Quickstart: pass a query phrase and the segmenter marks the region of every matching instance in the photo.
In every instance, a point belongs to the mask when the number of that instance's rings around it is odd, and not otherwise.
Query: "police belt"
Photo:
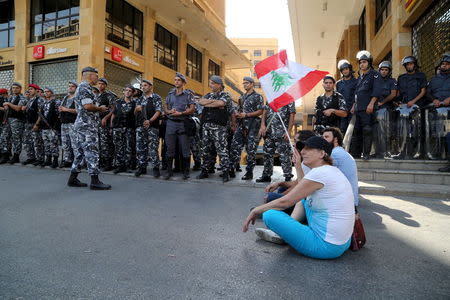
[[[180,122],[184,122],[185,119],[174,119],[168,118],[169,121],[180,123]]]

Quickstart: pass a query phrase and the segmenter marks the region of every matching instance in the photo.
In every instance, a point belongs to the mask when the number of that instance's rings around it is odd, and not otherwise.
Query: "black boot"
[[[53,159],[51,166],[51,168],[55,169],[56,168],[58,167],[58,156],[54,156]]]
[[[169,180],[173,175],[173,162],[174,158],[172,157],[168,158],[167,159],[167,173],[165,177],[164,178],[165,180]]]
[[[50,166],[52,163],[52,158],[51,156],[47,156],[44,162],[41,166],[43,167]]]
[[[271,177],[269,176],[264,175],[260,177],[261,178],[256,179],[256,182],[260,183],[265,182],[271,182]]]
[[[224,171],[222,175],[222,179],[223,183],[228,182],[230,180],[229,175],[229,171]]]
[[[203,169],[202,169],[200,174],[195,178],[200,179],[208,178],[209,176],[208,171]]]
[[[67,185],[71,187],[87,187],[87,185],[88,184],[80,182],[77,178],[78,174],[79,173],[75,173],[71,172],[70,175]]]
[[[190,157],[186,157],[188,158],[183,158],[183,180],[185,180],[189,179],[190,175],[189,177],[190,163]]]
[[[147,174],[147,168],[145,167],[139,167],[137,171],[135,172],[135,176],[138,177],[140,177],[142,175]]]
[[[0,164],[4,164],[8,162],[9,158],[9,154],[7,153],[2,153],[1,155]]]
[[[98,175],[92,175],[91,178],[90,189],[93,190],[107,190],[111,189],[111,185],[105,184],[103,183],[99,180]]]
[[[161,176],[159,167],[154,167],[153,170],[153,174],[154,178],[159,178]]]
[[[229,172],[227,173],[229,173],[229,177],[231,178],[235,178],[236,176],[234,168],[230,168]]]
[[[30,159],[30,158],[22,162],[22,165],[26,165],[35,163],[37,161],[34,159]]]
[[[18,163],[20,162],[19,158],[19,154],[14,154],[10,160],[8,162],[9,164],[13,164]]]
[[[193,171],[197,171],[201,170],[201,162],[199,161],[195,161],[194,165],[192,169]]]
[[[253,172],[251,171],[247,171],[243,177],[240,179],[245,180],[252,180],[253,178]]]

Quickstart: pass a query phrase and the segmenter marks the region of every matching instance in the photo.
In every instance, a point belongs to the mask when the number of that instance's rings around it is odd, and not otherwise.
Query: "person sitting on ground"
[[[337,168],[333,166],[331,156],[332,148],[331,144],[321,137],[311,137],[305,142],[305,146],[301,152],[303,163],[311,169],[287,195],[253,209],[243,223],[243,232],[247,232],[250,224],[254,224],[257,216],[263,213],[263,219],[267,227],[279,236],[301,254],[314,258],[323,259],[331,259],[339,257],[349,248],[355,219],[354,204],[354,199],[351,185],[343,173]],[[296,204],[292,216],[280,211]],[[272,237],[268,235],[262,235],[265,240],[271,241]],[[309,223],[305,226],[297,220]]]

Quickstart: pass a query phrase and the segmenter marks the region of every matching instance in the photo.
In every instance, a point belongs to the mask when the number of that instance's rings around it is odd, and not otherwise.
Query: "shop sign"
[[[121,49],[116,47],[112,47],[112,60],[119,62],[121,62],[123,57],[122,56],[122,51]]]
[[[36,59],[41,59],[45,57],[45,46],[43,45],[38,45],[33,47],[33,57]]]
[[[130,57],[128,56],[126,56],[122,59],[126,62],[132,65],[136,66],[140,66],[139,63],[138,63]]]
[[[46,52],[46,54],[55,54],[67,52],[67,48],[56,48],[50,47]]]

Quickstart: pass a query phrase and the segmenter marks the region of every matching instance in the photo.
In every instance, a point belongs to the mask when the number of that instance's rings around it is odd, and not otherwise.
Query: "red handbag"
[[[352,236],[350,248],[353,251],[357,251],[361,249],[364,245],[366,242],[366,238],[364,228],[362,222],[360,218],[356,219],[354,225],[354,230]]]

